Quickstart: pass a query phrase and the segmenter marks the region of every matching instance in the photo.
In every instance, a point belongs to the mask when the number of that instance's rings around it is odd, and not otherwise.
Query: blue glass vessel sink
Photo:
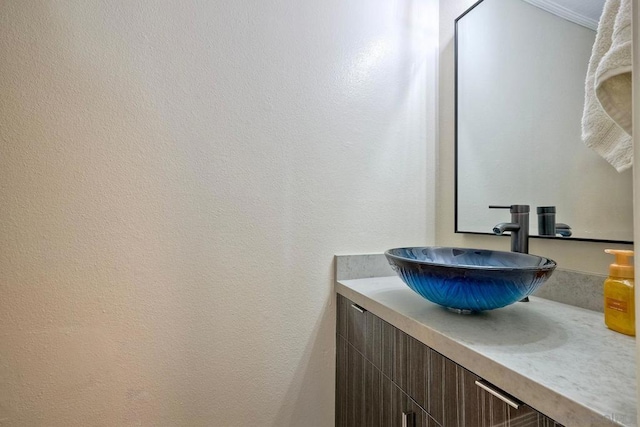
[[[539,256],[519,253],[477,249],[445,247],[407,247],[387,250],[385,254],[391,266],[405,283],[414,291],[428,300],[458,312],[472,312],[490,310],[506,306],[518,301],[531,294],[550,277],[556,266],[555,261]]]

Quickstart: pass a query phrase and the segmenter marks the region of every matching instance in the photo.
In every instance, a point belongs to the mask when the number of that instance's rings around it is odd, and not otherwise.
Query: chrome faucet
[[[520,205],[500,206],[490,205],[489,208],[496,209],[510,209],[511,217],[511,223],[500,223],[493,227],[493,232],[498,235],[502,235],[506,230],[511,232],[511,252],[528,253],[529,248],[528,244],[529,238],[529,219],[530,205]],[[521,302],[529,302],[529,298],[525,297]]]
[[[511,217],[511,222],[507,223],[499,223],[493,228],[493,232],[497,235],[501,235],[508,230],[511,234],[511,252],[528,253],[529,249],[529,219],[530,205],[520,205],[500,206],[490,205],[489,208],[496,209],[510,209]]]

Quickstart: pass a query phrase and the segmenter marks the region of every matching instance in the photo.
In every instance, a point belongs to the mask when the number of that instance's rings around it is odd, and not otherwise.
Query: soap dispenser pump
[[[635,312],[634,289],[634,268],[629,259],[634,256],[634,252],[630,250],[624,250],[606,249],[605,252],[616,256],[616,262],[610,265],[610,274],[604,283],[604,305],[605,323],[609,329],[628,335],[635,336]]]

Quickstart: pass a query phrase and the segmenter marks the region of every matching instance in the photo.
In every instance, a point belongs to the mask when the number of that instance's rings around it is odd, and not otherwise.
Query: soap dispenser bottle
[[[634,256],[634,252],[630,250],[622,250],[606,249],[605,252],[614,255],[616,259],[615,263],[610,265],[610,274],[604,283],[604,305],[605,323],[608,328],[627,335],[635,336],[635,312],[634,289],[634,268],[629,259]]]

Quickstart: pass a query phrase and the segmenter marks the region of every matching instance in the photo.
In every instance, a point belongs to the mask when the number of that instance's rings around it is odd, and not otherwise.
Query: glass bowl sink
[[[489,310],[504,307],[520,300],[531,294],[549,278],[556,266],[555,261],[539,256],[527,254],[478,249],[443,247],[409,247],[392,249],[385,252],[388,261],[399,276],[413,291],[430,301],[458,312],[471,312]]]

